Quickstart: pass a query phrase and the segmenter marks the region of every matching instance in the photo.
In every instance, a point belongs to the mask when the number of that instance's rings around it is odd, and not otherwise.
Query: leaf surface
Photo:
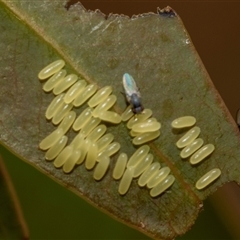
[[[65,1],[16,1],[12,2],[1,0],[0,5],[1,32],[0,49],[2,53],[0,60],[0,104],[1,110],[0,121],[0,142],[21,158],[88,201],[95,206],[123,222],[156,239],[171,239],[186,232],[193,224],[202,206],[202,200],[226,182],[231,181],[239,182],[239,134],[235,124],[224,104],[214,87],[179,17],[169,7],[161,14],[148,13],[130,18],[122,15],[111,15],[107,17],[100,12],[86,11],[81,4],[74,5],[68,10],[64,9]],[[100,88],[111,84],[114,93],[118,98],[115,110],[121,114],[127,106],[122,95],[122,75],[126,72],[130,73],[137,82],[141,92],[144,106],[153,110],[153,115],[162,125],[160,138],[149,144],[156,160],[163,166],[169,166],[176,180],[169,191],[156,198],[151,198],[147,189],[138,187],[136,179],[134,180],[128,193],[124,196],[120,196],[117,191],[119,182],[112,179],[111,174],[118,154],[112,159],[109,172],[102,181],[97,182],[92,178],[93,172],[85,169],[84,165],[79,166],[70,174],[64,174],[61,169],[55,169],[52,163],[44,160],[44,153],[38,149],[39,142],[56,128],[45,119],[45,112],[54,95],[42,92],[42,84],[37,77],[38,72],[46,65],[59,58],[65,59],[68,73],[75,73],[92,83],[96,83]],[[170,125],[172,120],[183,115],[192,115],[196,117],[204,142],[215,144],[216,151],[204,162],[194,167],[186,160],[182,161],[175,143],[182,135],[173,132]],[[108,125],[108,132],[112,132],[121,146],[121,152],[125,152],[130,156],[137,149],[132,145],[130,135],[125,123],[114,126]],[[205,173],[215,167],[221,168],[222,176],[213,184],[200,192],[194,188],[195,182]],[[77,134],[70,130],[68,135],[71,140]],[[78,114],[87,106],[75,110]]]
[[[9,175],[2,159],[0,155],[0,194],[1,192],[0,204],[1,208],[0,213],[1,224],[0,222],[0,238],[3,239],[28,239],[29,237],[28,229],[25,222],[18,199],[15,192],[11,179]]]

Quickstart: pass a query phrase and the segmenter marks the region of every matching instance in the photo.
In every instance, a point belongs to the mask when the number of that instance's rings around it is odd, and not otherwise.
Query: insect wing
[[[126,73],[123,76],[123,84],[126,95],[128,101],[132,100],[130,99],[132,94],[137,94],[139,98],[140,96],[140,94],[137,87],[135,82],[133,78],[130,74]]]

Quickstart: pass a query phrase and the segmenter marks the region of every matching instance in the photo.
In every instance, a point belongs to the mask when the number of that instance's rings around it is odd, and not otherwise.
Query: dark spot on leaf
[[[162,41],[165,42],[170,42],[170,38],[164,33],[163,32],[160,36]]]
[[[160,16],[167,17],[175,17],[176,15],[175,11],[170,7],[168,6],[162,9],[158,8],[157,11]]]
[[[119,64],[119,60],[115,58],[112,58],[108,60],[107,64],[110,69],[115,69]]]
[[[139,63],[138,62],[135,64],[135,68],[138,70],[140,67]]]

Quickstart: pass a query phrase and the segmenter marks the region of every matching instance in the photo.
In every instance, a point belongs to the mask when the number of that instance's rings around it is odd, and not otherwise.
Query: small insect
[[[133,78],[130,74],[126,73],[123,76],[123,85],[125,92],[126,98],[129,104],[130,103],[132,105],[132,109],[133,113],[137,114],[142,112],[144,110],[143,106],[141,102],[141,96],[137,86]]]

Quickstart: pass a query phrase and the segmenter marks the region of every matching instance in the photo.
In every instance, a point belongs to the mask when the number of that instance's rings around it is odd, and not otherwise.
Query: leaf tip
[[[167,17],[176,17],[177,15],[175,11],[169,6],[166,7],[162,9],[161,10],[158,6],[157,11],[157,12],[160,16]]]

